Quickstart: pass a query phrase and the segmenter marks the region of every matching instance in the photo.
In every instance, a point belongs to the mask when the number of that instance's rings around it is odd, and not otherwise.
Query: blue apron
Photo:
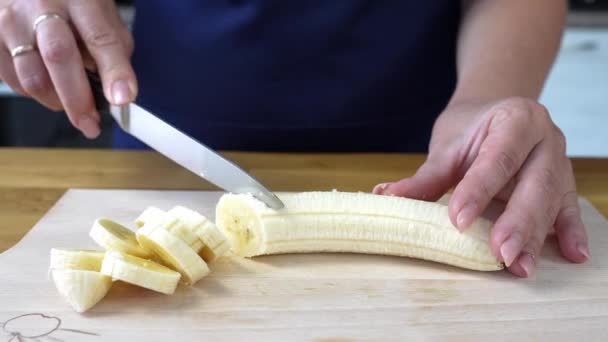
[[[460,1],[446,0],[421,1],[411,0],[321,0],[296,1],[274,0],[138,0],[134,33],[136,45],[133,61],[140,85],[139,103],[183,131],[213,148],[223,150],[350,152],[426,152],[433,124],[454,90],[456,79],[455,53],[460,16]],[[113,145],[117,148],[147,148],[140,142],[115,128]]]

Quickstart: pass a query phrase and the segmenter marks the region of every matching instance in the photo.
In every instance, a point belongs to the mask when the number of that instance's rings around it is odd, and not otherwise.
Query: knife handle
[[[91,88],[94,100],[96,109],[101,113],[108,112],[109,108],[109,104],[105,97],[103,90],[103,87],[100,76],[96,72],[85,69]]]

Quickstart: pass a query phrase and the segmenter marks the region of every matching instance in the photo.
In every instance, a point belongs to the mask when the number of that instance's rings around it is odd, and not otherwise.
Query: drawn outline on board
[[[100,336],[99,334],[75,329],[65,328],[61,328],[62,321],[59,317],[47,315],[40,313],[28,313],[30,314],[25,314],[14,317],[4,322],[0,322],[0,327],[3,333],[7,334],[8,342],[24,342],[29,340],[38,341],[48,341],[63,342],[64,340],[51,336],[54,332],[61,331],[92,336]],[[9,326],[10,324],[27,317],[39,317],[44,320],[56,321],[49,328],[48,332],[38,332],[34,335],[25,331],[11,330]]]

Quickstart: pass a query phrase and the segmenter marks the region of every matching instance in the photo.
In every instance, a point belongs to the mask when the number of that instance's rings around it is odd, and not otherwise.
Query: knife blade
[[[108,112],[125,132],[133,136],[183,167],[222,189],[234,193],[249,193],[273,209],[280,209],[284,207],[283,203],[274,193],[269,190],[259,181],[232,162],[226,159],[205,145],[175,128],[144,108],[134,103],[124,106],[118,106],[110,105],[105,98],[98,75],[87,70],[88,75],[93,91],[97,108],[101,112]]]

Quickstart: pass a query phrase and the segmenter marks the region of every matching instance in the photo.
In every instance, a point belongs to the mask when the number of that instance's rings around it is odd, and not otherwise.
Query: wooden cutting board
[[[104,215],[133,227],[132,220],[146,207],[152,205],[167,209],[178,204],[193,208],[212,218],[219,193],[175,191],[77,190],[70,190],[56,205],[15,247],[0,255],[0,341],[187,341],[196,340],[219,341],[325,341],[454,340],[512,341],[516,340],[571,341],[575,338],[586,341],[606,341],[608,337],[608,223],[587,201],[581,200],[585,222],[589,231],[593,261],[583,265],[571,265],[558,255],[555,238],[549,238],[540,261],[538,272],[531,279],[518,279],[505,272],[486,273],[470,271],[408,258],[343,254],[293,255],[259,257],[251,260],[229,256],[211,264],[212,273],[192,288],[179,288],[175,295],[167,296],[117,282],[104,300],[88,313],[76,314],[58,294],[47,276],[50,247],[97,248],[87,234],[94,219]]]

